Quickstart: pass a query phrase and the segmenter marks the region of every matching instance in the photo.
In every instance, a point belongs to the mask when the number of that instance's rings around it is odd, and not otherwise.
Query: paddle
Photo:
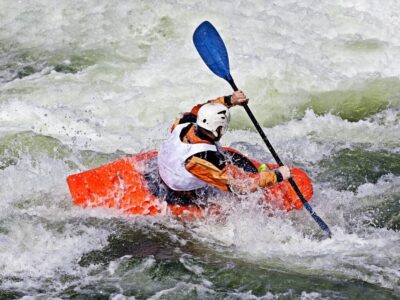
[[[210,22],[206,21],[201,23],[195,31],[193,37],[193,41],[196,48],[205,63],[214,74],[224,79],[230,84],[234,91],[237,91],[238,89],[230,73],[229,58],[224,42],[215,28]],[[332,235],[328,226],[315,212],[310,205],[305,199],[293,178],[289,178],[289,182],[302,202],[304,206],[323,231],[330,237]],[[284,166],[282,162],[264,133],[247,104],[243,105],[243,106],[258,132],[262,138],[275,160],[280,166]]]

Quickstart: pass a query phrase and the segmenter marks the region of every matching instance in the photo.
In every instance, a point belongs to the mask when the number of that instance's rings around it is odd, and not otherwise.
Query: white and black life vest
[[[208,151],[217,151],[217,147],[206,143],[192,144],[183,143],[180,139],[180,135],[183,128],[187,127],[190,124],[187,123],[176,126],[168,138],[161,146],[158,153],[158,167],[160,176],[166,185],[173,190],[178,191],[190,191],[207,186],[207,183],[199,179],[186,170],[185,165],[186,159],[198,153]]]

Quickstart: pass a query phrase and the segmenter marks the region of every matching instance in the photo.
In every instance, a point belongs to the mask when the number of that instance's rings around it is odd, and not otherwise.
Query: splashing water
[[[34,295],[39,298],[179,299],[397,299],[400,294],[400,156],[399,26],[399,3],[395,1],[378,2],[363,0],[332,3],[328,1],[230,1],[196,1],[189,4],[181,1],[71,1],[62,3],[41,0],[33,2],[0,1],[0,298],[8,299]],[[73,205],[65,181],[68,175],[117,159],[123,155],[156,149],[167,134],[167,130],[179,112],[187,111],[195,104],[231,92],[225,82],[212,75],[198,56],[190,38],[194,30],[205,19],[210,20],[219,30],[226,43],[235,80],[251,99],[250,106],[282,160],[306,170],[313,180],[315,192],[311,204],[333,231],[333,239],[324,239],[306,211],[268,213],[258,207],[257,194],[237,201],[231,198],[217,200],[230,211],[224,222],[209,219],[186,224],[167,217],[148,217],[128,216],[111,209],[82,209]],[[261,161],[273,161],[243,110],[233,107],[233,123],[221,142]]]

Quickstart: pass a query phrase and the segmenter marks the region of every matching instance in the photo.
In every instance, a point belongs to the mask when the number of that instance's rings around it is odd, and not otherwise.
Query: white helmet
[[[197,119],[197,125],[213,133],[215,137],[219,137],[223,135],[226,131],[230,120],[230,113],[228,108],[222,104],[218,103],[206,103],[199,109]],[[219,133],[217,130],[220,127],[222,127]]]

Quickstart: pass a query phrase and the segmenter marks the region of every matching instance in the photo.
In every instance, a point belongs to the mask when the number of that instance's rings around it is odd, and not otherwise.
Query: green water
[[[324,114],[329,112],[339,116],[344,119],[354,122],[365,118],[391,107],[399,107],[400,91],[400,80],[396,77],[391,78],[372,80],[369,82],[360,84],[359,86],[341,90],[315,93],[310,95],[310,101],[304,104],[304,107],[311,108],[318,114]]]
[[[378,179],[387,174],[392,174],[396,176],[400,176],[400,154],[383,151],[364,150],[361,145],[350,149],[341,150],[331,157],[321,161],[318,176],[321,181],[329,182],[340,190],[346,190],[355,191],[361,184],[368,183],[376,183]]]
[[[159,1],[4,1],[0,1],[0,299],[108,299],[117,300],[150,299],[302,299],[399,299],[400,293],[400,95],[398,34],[400,27],[399,2],[358,1],[354,2],[310,1]],[[216,26],[227,46],[232,76],[250,99],[249,106],[284,163],[303,168],[312,178],[314,193],[310,204],[333,231],[332,239],[326,239],[306,210],[286,212],[274,211],[260,204],[261,192],[249,195],[221,196],[215,199],[228,212],[221,218],[181,222],[166,216],[146,217],[131,216],[109,208],[82,208],[73,204],[66,181],[67,176],[103,165],[125,155],[158,149],[175,118],[200,102],[232,93],[231,86],[208,70],[193,45],[192,32],[206,19]],[[274,162],[243,108],[232,108],[232,125],[222,141],[262,162]]]
[[[366,297],[372,299],[397,299],[392,291],[384,289],[372,284],[368,284],[360,280],[350,280],[326,274],[317,274],[306,269],[294,271],[289,266],[282,268],[260,261],[248,261],[242,257],[238,257],[233,248],[223,247],[215,248],[206,243],[202,243],[185,231],[175,231],[156,224],[148,228],[137,229],[135,225],[128,224],[115,220],[110,225],[114,226],[116,233],[109,236],[107,246],[103,249],[87,253],[80,259],[79,264],[83,266],[95,265],[91,272],[91,276],[96,276],[96,280],[88,285],[79,285],[79,292],[74,292],[75,285],[68,288],[63,295],[71,299],[82,299],[86,297],[100,299],[107,299],[108,295],[118,293],[118,287],[122,287],[126,296],[133,296],[137,299],[146,299],[164,290],[160,299],[237,299],[248,296],[255,297],[266,297],[274,295],[274,299],[297,299],[307,293],[319,293],[319,297],[333,299],[357,299]],[[169,238],[172,233],[180,242]],[[110,275],[110,265],[117,262],[113,267]]]

